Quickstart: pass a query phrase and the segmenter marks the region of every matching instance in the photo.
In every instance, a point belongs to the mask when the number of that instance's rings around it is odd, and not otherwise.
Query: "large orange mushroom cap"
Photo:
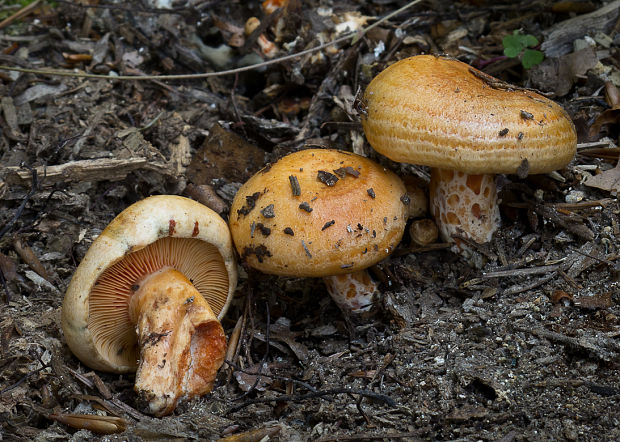
[[[431,55],[419,55],[396,62],[377,75],[367,87],[364,96],[366,115],[361,119],[365,134],[374,149],[393,160],[474,174],[516,173],[527,159],[529,174],[545,173],[562,168],[575,156],[577,138],[573,123],[561,106],[545,97],[532,91],[508,85],[460,61]]]

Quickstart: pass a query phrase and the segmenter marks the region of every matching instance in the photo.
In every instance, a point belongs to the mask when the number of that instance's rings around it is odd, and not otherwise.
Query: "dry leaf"
[[[532,83],[538,89],[546,91],[552,91],[558,96],[563,96],[567,94],[578,77],[584,75],[587,71],[595,66],[598,62],[595,48],[590,47],[559,57],[553,57],[545,59],[542,63],[533,67],[530,72]]]
[[[589,136],[593,138],[598,135],[602,126],[612,124],[620,124],[620,91],[612,82],[608,81],[605,84],[605,94],[607,103],[609,104],[611,108],[604,111],[595,119],[589,131]]]
[[[601,189],[609,191],[614,195],[618,195],[620,192],[620,160],[615,167],[611,169],[605,171],[597,175],[593,176],[589,176],[584,180],[584,184],[591,187],[595,187]]]
[[[10,281],[14,279],[17,276],[16,271],[16,266],[15,262],[0,252],[0,271],[3,273],[5,280]]]
[[[235,371],[234,376],[242,390],[247,392],[251,389],[255,389],[261,391],[265,391],[272,382],[272,378],[261,375],[268,375],[271,373],[269,364],[264,364],[262,369],[259,374],[260,363],[247,367],[245,371]]]

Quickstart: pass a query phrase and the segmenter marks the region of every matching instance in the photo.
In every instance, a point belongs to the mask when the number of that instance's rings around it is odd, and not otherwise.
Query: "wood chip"
[[[266,218],[273,218],[275,217],[274,208],[274,204],[270,204],[261,210],[261,214]]]
[[[299,206],[299,208],[309,213],[312,212],[313,209],[310,206],[308,202],[302,202]]]
[[[289,175],[290,186],[291,184],[292,192],[293,196],[299,196],[301,195],[301,191],[299,183],[297,177],[293,175],[291,175],[290,177]]]
[[[317,177],[321,182],[330,187],[334,186],[338,180],[337,176],[331,173],[325,171],[319,170],[318,173]]]
[[[260,192],[256,192],[250,196],[246,196],[246,203],[242,208],[237,210],[238,216],[243,215],[245,216],[249,214],[254,208],[256,204],[257,199],[260,197]]]
[[[342,167],[338,169],[335,169],[334,172],[335,173],[341,178],[345,178],[346,174],[352,176],[356,178],[360,176],[360,172],[350,166],[345,166],[347,167]]]
[[[312,255],[307,246],[304,240],[301,240],[302,247],[303,247],[305,252],[308,257],[308,258],[312,258]]]
[[[323,231],[331,226],[335,224],[335,220],[332,220],[325,223],[321,230]]]

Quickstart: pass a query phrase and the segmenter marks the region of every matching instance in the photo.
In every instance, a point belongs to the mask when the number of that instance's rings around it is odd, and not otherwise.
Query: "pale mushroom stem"
[[[472,175],[453,170],[433,168],[431,172],[430,192],[431,210],[439,229],[442,239],[447,242],[454,242],[456,250],[462,252],[468,249],[466,245],[452,235],[461,236],[480,244],[489,242],[500,223],[500,219],[495,180],[495,174]]]
[[[163,416],[173,411],[179,399],[188,399],[205,394],[211,391],[216,374],[224,359],[226,348],[226,338],[221,325],[207,302],[183,274],[171,268],[166,268],[148,276],[137,286],[130,305],[130,316],[135,325],[140,349],[140,358],[134,387],[141,399],[146,401],[151,413],[157,416]]]
[[[346,312],[357,314],[365,312],[371,309],[375,297],[378,292],[378,286],[371,278],[366,269],[356,272],[331,276],[323,277],[325,283],[329,294],[340,309]]]

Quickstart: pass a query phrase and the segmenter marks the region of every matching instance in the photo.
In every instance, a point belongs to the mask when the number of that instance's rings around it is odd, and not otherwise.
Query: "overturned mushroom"
[[[326,283],[334,300],[342,309],[357,312],[369,309],[376,286],[369,277],[356,273],[383,259],[391,253],[402,238],[407,217],[406,190],[401,180],[394,174],[368,159],[348,152],[326,149],[310,149],[288,155],[259,172],[241,187],[232,203],[229,223],[236,248],[241,256],[250,266],[267,273],[286,276],[327,277]],[[346,278],[333,275],[352,274]]]
[[[236,286],[236,269],[229,230],[225,222],[215,212],[192,200],[176,196],[154,196],[131,205],[115,218],[92,244],[75,273],[65,295],[62,312],[62,326],[67,343],[75,355],[85,364],[94,369],[118,373],[137,371],[135,388],[142,400],[148,402],[148,411],[159,416],[171,413],[181,398],[190,398],[208,393],[212,388],[217,371],[223,362],[226,346],[226,339],[219,320],[225,313]]]

